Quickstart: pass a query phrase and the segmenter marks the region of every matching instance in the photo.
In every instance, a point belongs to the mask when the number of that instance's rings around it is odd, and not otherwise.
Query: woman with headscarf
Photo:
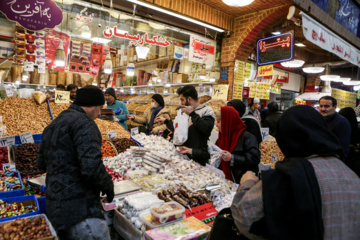
[[[151,108],[150,108],[145,111],[144,116],[142,116],[126,115],[127,118],[131,119],[135,122],[141,124],[148,124],[152,134],[158,134],[163,131],[167,129],[166,124],[162,124],[153,120],[158,117],[162,117],[169,120],[171,119],[170,112],[167,108],[164,108],[165,105],[163,97],[159,94],[154,94],[151,99]]]
[[[216,117],[216,125],[219,130],[218,147],[223,150],[222,157],[220,164],[220,169],[224,172],[226,179],[231,180],[237,183],[245,172],[248,171],[258,172],[258,165],[260,161],[260,153],[256,139],[252,134],[246,131],[246,127],[244,123],[241,119],[237,111],[231,107],[227,106],[221,108],[221,110]]]
[[[238,191],[234,198],[231,209],[237,227],[240,232],[250,239],[290,240],[321,240],[338,239],[355,240],[360,239],[360,179],[341,160],[343,153],[342,148],[335,135],[329,130],[323,117],[315,110],[308,106],[295,106],[284,112],[278,123],[276,139],[281,151],[285,154],[285,159],[276,163],[274,170],[262,171],[262,181],[248,171],[241,179]]]
[[[346,164],[359,176],[360,176],[360,145],[359,147],[360,141],[360,131],[358,127],[356,115],[354,109],[350,107],[347,107],[340,110],[339,114],[346,118],[349,122],[351,126],[351,131],[350,150],[349,155],[345,161]]]
[[[262,142],[261,127],[258,121],[257,120],[251,113],[249,114],[245,111],[247,110],[246,106],[241,100],[235,99],[227,103],[227,106],[233,107],[238,112],[240,117],[245,124],[246,126],[246,131],[247,131],[255,136],[258,143],[258,145]]]

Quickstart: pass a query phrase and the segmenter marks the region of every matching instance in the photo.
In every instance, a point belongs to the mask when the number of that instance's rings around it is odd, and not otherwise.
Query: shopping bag
[[[217,168],[219,168],[221,160],[221,157],[223,150],[218,147],[218,146],[213,143],[209,141],[208,142],[208,151],[210,155],[210,159],[209,161],[210,165],[215,166]]]
[[[189,116],[186,114],[180,109],[179,111],[178,109],[177,115],[174,121],[174,132],[173,143],[176,145],[181,145],[185,143],[187,141],[188,137],[188,126]]]

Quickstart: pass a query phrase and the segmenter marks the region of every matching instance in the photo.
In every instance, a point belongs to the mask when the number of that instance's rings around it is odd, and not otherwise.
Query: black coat
[[[277,135],[276,134],[276,131],[277,123],[279,120],[282,114],[282,112],[272,112],[274,113],[270,113],[270,115],[266,117],[262,126],[265,128],[269,128],[269,134],[273,136]]]
[[[255,118],[250,118],[250,116],[247,116],[243,118],[242,119],[246,126],[246,131],[254,135],[257,141],[258,145],[262,142],[262,137],[261,130],[260,126],[258,122]]]
[[[244,131],[240,136],[237,144],[232,153],[234,157],[234,165],[230,167],[235,183],[239,184],[242,176],[246,171],[252,171],[258,174],[258,165],[260,162],[260,152],[257,141],[254,135],[248,132],[249,131]]]
[[[67,110],[62,112],[43,132],[43,139],[40,148],[37,162],[38,168],[47,172],[46,181],[46,203],[47,215],[56,230],[63,230],[76,224],[88,218],[100,218],[104,219],[100,202],[100,192],[107,193],[113,192],[114,187],[111,176],[107,172],[101,160],[102,155],[101,150],[101,146],[102,140],[100,132],[96,124],[85,112],[81,107],[73,104]]]

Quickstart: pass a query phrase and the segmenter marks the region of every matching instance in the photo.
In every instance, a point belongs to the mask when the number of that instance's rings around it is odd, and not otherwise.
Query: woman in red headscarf
[[[238,184],[242,176],[246,171],[258,172],[258,165],[260,162],[260,153],[257,141],[254,135],[246,131],[246,126],[235,109],[231,107],[226,106],[221,108],[221,112],[216,115],[216,125],[219,130],[218,146],[223,150],[220,168],[224,173],[226,178],[235,182]]]

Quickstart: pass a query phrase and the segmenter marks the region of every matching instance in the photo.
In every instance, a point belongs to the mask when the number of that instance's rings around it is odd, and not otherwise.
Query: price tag
[[[34,141],[33,136],[31,132],[29,132],[25,133],[20,135],[19,134],[20,138],[22,144],[29,143],[34,143]]]
[[[7,97],[12,97],[13,96],[13,92],[11,87],[5,87],[5,89]]]
[[[34,70],[34,62],[30,62],[26,61],[24,64],[24,71],[33,72]]]
[[[271,154],[272,162],[277,162],[277,155],[275,154]]]
[[[112,131],[108,132],[108,139],[113,139],[117,138],[117,134],[115,129],[114,131]]]
[[[133,136],[139,134],[139,129],[137,126],[136,128],[132,128],[131,131],[131,136]]]
[[[264,141],[268,140],[269,136],[269,128],[261,128],[261,132],[263,140]]]
[[[55,91],[55,103],[58,104],[68,104],[70,101],[70,91]]]
[[[229,85],[216,85],[213,87],[212,98],[213,99],[217,99],[227,101],[228,97],[228,95]]]
[[[15,136],[8,136],[10,137],[6,137],[0,138],[0,147],[3,147],[15,145]]]
[[[5,171],[9,169],[15,171],[16,171],[16,167],[14,163],[6,163],[4,164],[3,165],[3,171]]]

